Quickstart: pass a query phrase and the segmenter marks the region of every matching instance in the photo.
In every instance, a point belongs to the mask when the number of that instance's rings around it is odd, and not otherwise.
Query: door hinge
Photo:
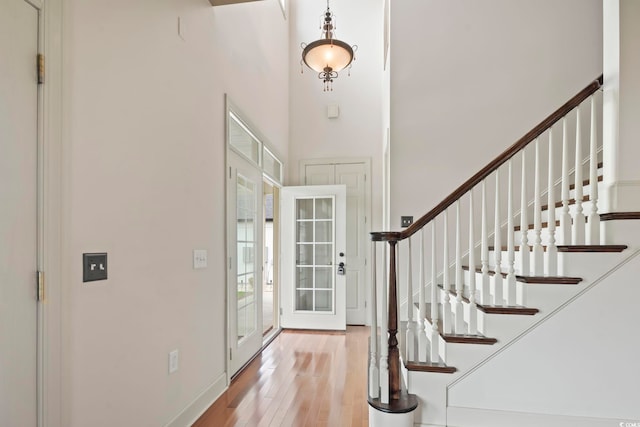
[[[37,74],[38,84],[42,84],[44,83],[45,75],[45,62],[44,55],[42,54],[38,54],[37,57]]]
[[[232,268],[232,259],[233,258],[229,257],[229,270],[233,269]]]
[[[232,348],[229,348],[229,359],[232,360]]]
[[[279,310],[280,315],[282,316],[283,314],[283,310],[281,307]]]
[[[364,308],[367,308],[367,302],[365,299],[364,304]]]
[[[233,178],[232,177],[232,169],[233,168],[229,167],[229,179]]]
[[[37,275],[37,301],[44,301],[45,299],[45,276],[44,272],[38,270]]]

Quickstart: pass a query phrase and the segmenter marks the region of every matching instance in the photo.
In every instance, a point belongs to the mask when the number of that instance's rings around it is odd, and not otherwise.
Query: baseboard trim
[[[561,415],[539,414],[471,408],[457,407],[447,407],[447,427],[538,427],[542,426],[549,427],[612,427],[622,425],[628,423],[632,424],[640,420],[629,420],[605,418],[595,418]]]
[[[224,392],[227,388],[227,377],[226,373],[223,373],[210,385],[202,392],[183,410],[172,420],[164,427],[190,427]]]

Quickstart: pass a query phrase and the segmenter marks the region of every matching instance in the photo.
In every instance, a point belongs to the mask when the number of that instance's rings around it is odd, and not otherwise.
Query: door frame
[[[264,179],[262,169],[230,146],[227,146],[226,168],[229,172],[226,194],[227,226],[226,237],[226,249],[228,264],[226,277],[227,297],[227,347],[230,353],[226,355],[227,361],[228,380],[233,377],[259,352],[262,345],[262,282],[263,227],[263,208],[264,204],[263,187]],[[254,237],[256,241],[254,249],[254,303],[256,308],[255,329],[250,335],[241,340],[237,340],[237,320],[232,322],[232,316],[237,315],[238,310],[237,289],[238,250],[237,244],[237,187],[236,176],[232,176],[234,169],[248,171],[257,176],[246,176],[246,178],[255,178],[255,194],[257,222],[254,226]],[[257,345],[254,350],[239,349],[239,344],[244,341],[245,346],[253,343]],[[237,366],[235,362],[239,356],[244,355],[247,350],[251,353]],[[230,304],[234,303],[233,312]],[[231,221],[233,215],[236,221]],[[237,165],[242,162],[241,168]],[[234,190],[230,191],[233,184]],[[238,162],[233,166],[233,162]]]
[[[62,378],[69,378],[69,364],[62,357],[68,338],[68,316],[62,315],[66,292],[62,285],[70,275],[67,267],[63,267],[63,259],[68,259],[68,243],[62,237],[70,216],[63,216],[64,195],[63,188],[68,185],[68,175],[64,175],[62,152],[64,107],[68,102],[63,93],[63,79],[67,77],[62,72],[62,0],[22,0],[39,10],[38,35],[39,54],[44,55],[46,72],[43,84],[38,85],[38,173],[38,254],[37,269],[45,273],[45,287],[44,300],[38,303],[37,334],[37,415],[38,427],[62,427],[68,424],[70,404],[62,397],[68,393],[68,383]]]
[[[299,160],[298,169],[298,179],[299,185],[305,185],[305,170],[307,165],[338,164],[346,164],[363,163],[368,177],[365,187],[365,213],[367,220],[365,226],[366,231],[363,235],[368,236],[371,231],[372,217],[372,182],[371,157],[346,157],[344,158],[325,158],[303,159]],[[365,268],[364,275],[365,287],[364,291],[365,307],[365,321],[367,325],[371,325],[371,314],[368,308],[369,303],[368,298],[370,294],[371,274],[370,268]],[[365,265],[368,266],[371,259],[371,246],[368,241],[362,246],[366,249],[365,261]]]
[[[271,145],[269,141],[245,114],[242,109],[233,102],[229,94],[225,94],[225,177],[229,168],[229,153],[232,152],[260,170],[261,178],[259,182],[260,200],[260,207],[264,207],[263,183],[267,181],[275,187],[281,189],[283,185],[285,165],[279,152]],[[279,315],[277,329],[273,332],[263,337],[262,346],[233,376],[230,371],[231,365],[228,352],[231,347],[232,337],[230,333],[229,310],[230,305],[229,284],[230,269],[228,263],[225,272],[225,339],[225,371],[227,386],[231,383],[232,378],[242,371],[260,352],[270,342],[277,336],[281,329]],[[230,120],[230,114],[234,115],[236,119],[259,144],[258,160],[252,159],[230,144],[229,138]],[[228,211],[230,203],[228,176],[225,181],[225,251],[226,263],[230,262],[229,242],[231,237]],[[265,151],[280,165],[278,177],[272,171],[266,170],[263,163]],[[280,302],[274,293],[274,302],[278,304],[273,309],[280,314]],[[263,246],[263,228],[260,226],[260,239]],[[274,220],[274,233],[278,230]],[[262,295],[260,295],[260,305],[262,310]],[[280,264],[278,264],[278,276],[281,270]],[[260,258],[264,254],[261,249]]]

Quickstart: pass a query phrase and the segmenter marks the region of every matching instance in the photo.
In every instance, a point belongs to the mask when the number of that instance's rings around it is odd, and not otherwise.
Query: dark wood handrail
[[[401,232],[370,232],[372,241],[400,241],[413,235],[477,185],[521,150],[551,127],[599,89],[603,83],[603,75],[600,76],[536,126],[477,173],[471,177],[434,208]]]

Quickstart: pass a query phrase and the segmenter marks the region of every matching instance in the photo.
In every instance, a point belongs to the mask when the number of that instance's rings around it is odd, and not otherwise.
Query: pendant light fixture
[[[329,0],[327,0],[327,7],[321,22],[321,38],[308,44],[302,42],[301,46],[303,50],[302,54],[301,67],[303,62],[311,69],[318,73],[318,78],[324,81],[324,91],[333,91],[332,87],[333,79],[338,78],[338,72],[348,67],[349,71],[355,58],[354,53],[357,49],[356,45],[351,46],[344,42],[335,38],[335,27],[333,14],[330,10],[329,4]]]

